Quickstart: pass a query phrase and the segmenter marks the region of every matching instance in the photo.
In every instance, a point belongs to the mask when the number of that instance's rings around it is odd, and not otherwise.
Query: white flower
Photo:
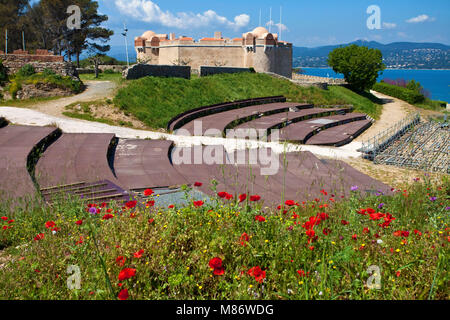
[[[57,231],[53,230],[52,233],[54,235],[58,234],[57,233]]]
[[[380,239],[378,239],[377,242],[378,244],[382,244],[384,242]]]
[[[323,292],[321,290],[319,293],[319,296],[322,296],[323,294]]]

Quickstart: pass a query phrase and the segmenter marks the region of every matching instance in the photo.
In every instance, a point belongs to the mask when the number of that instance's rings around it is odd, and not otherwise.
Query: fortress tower
[[[243,34],[242,38],[223,38],[221,32],[215,32],[214,38],[204,38],[196,41],[192,38],[184,36],[176,38],[174,34],[156,34],[151,31],[145,32],[142,36],[135,39],[135,48],[137,52],[138,61],[143,63],[165,65],[190,65],[194,70],[202,66],[218,66],[254,68],[258,72],[272,72],[290,78],[292,77],[292,44],[278,40],[278,35],[270,33],[264,27],[258,27],[252,31]]]

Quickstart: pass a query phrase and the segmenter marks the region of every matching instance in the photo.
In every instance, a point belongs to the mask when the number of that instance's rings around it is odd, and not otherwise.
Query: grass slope
[[[241,73],[243,74],[227,74],[193,79],[189,80],[173,78],[162,78],[148,77],[132,81],[125,87],[119,90],[114,100],[115,105],[121,109],[132,114],[151,128],[165,128],[169,120],[178,114],[194,108],[223,102],[267,96],[283,95],[287,97],[288,101],[311,103],[319,105],[353,104],[356,111],[364,112],[376,118],[380,115],[381,107],[376,102],[375,97],[368,95],[364,97],[342,87],[331,87],[329,91],[311,87],[307,88],[298,86],[286,80],[279,79],[263,74]]]

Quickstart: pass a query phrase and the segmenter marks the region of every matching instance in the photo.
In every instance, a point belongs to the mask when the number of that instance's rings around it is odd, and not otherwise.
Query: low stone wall
[[[306,83],[310,82],[311,83],[326,83],[329,85],[345,85],[348,83],[343,79],[331,78],[314,76],[301,74],[296,74],[294,73],[292,77],[293,80],[300,81]]]
[[[190,79],[191,75],[191,66],[180,66],[160,65],[138,64],[126,69],[123,73],[123,78],[128,80],[137,79],[148,76],[161,77],[174,77],[179,78]]]
[[[55,56],[49,53],[45,50],[38,50],[37,54],[29,54],[24,51],[17,51],[13,54],[9,54],[7,55],[0,53],[0,60],[2,60],[4,65],[7,69],[9,74],[13,74],[19,71],[24,65],[29,64],[34,67],[36,72],[42,72],[46,69],[51,69],[56,73],[63,76],[79,77],[75,67],[71,63],[65,62],[63,56]]]
[[[247,68],[231,67],[225,67],[205,66],[201,66],[200,69],[200,75],[201,77],[214,75],[217,74],[222,74],[226,73],[227,74],[231,74],[245,72],[251,72],[251,69]]]

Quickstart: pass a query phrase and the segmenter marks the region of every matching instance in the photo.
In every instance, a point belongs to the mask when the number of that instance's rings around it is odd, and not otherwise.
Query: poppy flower
[[[82,225],[83,224],[83,220],[78,220],[80,221],[76,221],[77,226],[78,225]]]
[[[258,266],[257,266],[248,270],[248,273],[249,275],[254,277],[257,282],[262,283],[266,277],[266,271],[264,271]]]
[[[310,229],[306,231],[306,235],[310,238],[313,238],[315,235],[315,231],[311,229]]]
[[[264,216],[258,215],[256,216],[255,217],[255,221],[263,222],[267,220],[263,217]]]
[[[135,252],[133,256],[136,258],[142,258],[142,256],[145,251],[142,249],[140,250],[136,252]]]
[[[349,223],[349,222],[345,220],[341,220],[341,224],[344,225],[348,225]]]
[[[148,207],[153,207],[155,205],[155,201],[153,200],[151,200],[147,202],[146,205]]]
[[[324,228],[323,230],[323,234],[327,236],[331,233],[331,229],[327,228]]]
[[[355,233],[353,236],[352,234],[352,239],[355,240],[357,240],[357,236]]]
[[[51,221],[47,221],[49,222],[46,222],[45,226],[47,229],[54,228],[56,226],[55,222]]]
[[[82,236],[80,236],[79,241],[78,241],[74,244],[78,245],[83,244],[84,240]]]
[[[300,277],[305,277],[306,275],[305,271],[301,269],[302,270],[298,270],[297,273],[298,273]]]
[[[39,233],[41,234],[36,235],[34,239],[36,241],[38,241],[44,239],[45,235],[43,233]]]
[[[133,209],[135,206],[136,208],[137,202],[136,200],[132,200],[134,201],[130,201],[125,204],[125,206],[129,209]]]
[[[195,182],[194,185],[196,187],[200,187],[204,184],[203,183],[199,182]]]
[[[136,274],[136,269],[130,268],[125,268],[120,272],[118,277],[119,281],[123,281],[135,276]]]
[[[102,219],[104,220],[108,220],[113,218],[114,216],[111,214],[108,214],[104,215]]]
[[[204,205],[204,202],[200,200],[201,201],[194,201],[193,203],[195,207],[200,207]]]
[[[172,209],[176,206],[172,205],[169,205],[168,208],[170,209]]]
[[[285,205],[290,206],[294,206],[296,204],[295,201],[291,200],[287,200],[286,202],[285,200]]]
[[[219,268],[221,268],[223,263],[222,259],[217,257],[213,258],[209,261],[209,264],[210,268],[214,269]]]
[[[146,196],[146,197],[150,196],[155,192],[151,189],[146,189],[144,192],[144,196]]]
[[[116,262],[120,267],[124,266],[125,262],[126,262],[126,258],[122,256],[120,256],[116,258]]]
[[[2,220],[6,221],[9,219],[5,216],[1,217]]]
[[[220,198],[225,198],[227,194],[226,192],[219,192],[218,195]]]
[[[261,198],[259,195],[253,195],[251,196],[250,197],[250,201],[255,202],[259,201]]]
[[[233,195],[227,193],[225,197],[228,201],[229,200],[233,199]]]
[[[370,232],[369,228],[368,227],[364,227],[366,228],[363,228],[363,233],[365,233],[366,234]]]
[[[154,219],[152,218],[151,217],[148,221],[149,224],[153,224],[154,223]]]
[[[240,238],[240,242],[242,246],[247,246],[247,242],[251,239],[250,238],[248,234],[244,232],[241,236]]]
[[[239,196],[239,201],[240,203],[244,202],[247,198],[247,194],[242,194],[240,195]]]
[[[13,219],[10,220],[6,223],[11,224],[15,222],[15,220]]]
[[[123,289],[123,291],[122,289],[118,295],[119,300],[127,300],[129,298],[129,294],[127,289]]]

